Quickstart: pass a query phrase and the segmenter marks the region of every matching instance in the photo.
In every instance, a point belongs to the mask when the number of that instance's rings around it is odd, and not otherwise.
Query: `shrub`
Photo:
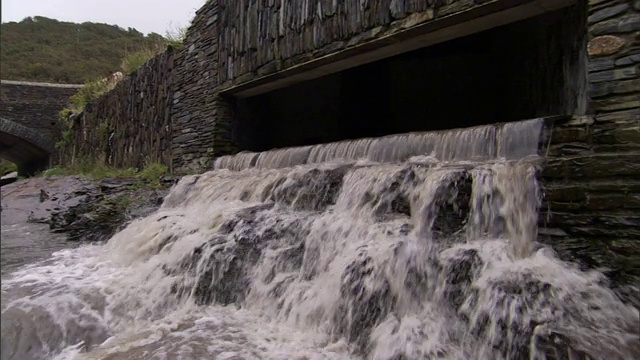
[[[0,176],[3,176],[9,173],[11,173],[17,171],[17,165],[11,162],[4,159],[0,159]]]
[[[129,74],[133,72],[139,68],[143,65],[148,61],[158,55],[164,51],[164,47],[159,44],[152,46],[148,46],[136,51],[130,52],[126,52],[122,60],[121,65],[121,69],[125,74]]]
[[[175,27],[172,26],[170,29],[165,32],[165,38],[169,45],[173,46],[173,47],[178,49],[182,47],[187,34],[188,28],[179,26]]]

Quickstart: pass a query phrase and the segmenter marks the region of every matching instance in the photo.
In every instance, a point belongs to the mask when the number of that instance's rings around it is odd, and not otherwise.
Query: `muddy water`
[[[26,264],[31,264],[49,258],[56,251],[69,247],[70,244],[66,242],[63,236],[59,235],[54,235],[50,233],[47,225],[39,224],[8,224],[2,223],[0,257],[1,271],[2,277]]]
[[[359,359],[392,360],[419,359],[479,360],[560,359],[640,359],[639,311],[621,301],[608,287],[605,277],[596,271],[585,272],[557,258],[552,250],[536,243],[536,226],[541,193],[537,177],[536,138],[531,139],[532,147],[520,139],[540,124],[533,122],[497,129],[485,128],[410,136],[411,141],[388,139],[325,146],[315,149],[294,149],[221,159],[216,170],[197,176],[185,177],[173,188],[158,211],[133,222],[106,243],[57,251],[47,260],[19,268],[3,280],[2,359]]]
[[[51,179],[37,178],[35,179],[23,180],[1,187],[0,191],[2,212],[0,214],[1,235],[0,246],[0,262],[1,272],[3,277],[21,266],[39,261],[50,257],[53,252],[71,246],[65,241],[63,236],[50,233],[48,225],[39,223],[29,223],[28,220],[37,218],[44,219],[52,206],[42,206],[40,189],[45,189],[56,192],[64,191],[71,188],[77,188],[79,182],[72,178],[59,178]]]

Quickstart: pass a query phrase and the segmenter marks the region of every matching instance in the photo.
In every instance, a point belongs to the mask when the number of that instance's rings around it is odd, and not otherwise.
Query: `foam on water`
[[[158,212],[130,224],[105,244],[58,252],[48,261],[20,269],[3,282],[2,358],[113,359],[485,359],[631,359],[640,355],[638,310],[622,303],[606,285],[606,279],[599,272],[584,272],[556,258],[552,250],[535,243],[540,193],[536,177],[537,140],[519,134],[524,129],[540,131],[540,121],[517,124],[433,135],[411,134],[402,137],[309,147],[218,159],[218,170],[183,178],[173,189]]]

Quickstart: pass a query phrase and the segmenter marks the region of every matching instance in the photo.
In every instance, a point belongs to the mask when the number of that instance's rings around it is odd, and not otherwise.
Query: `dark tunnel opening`
[[[570,7],[400,55],[246,99],[235,98],[235,116],[232,126],[232,139],[239,150],[261,151],[283,147],[308,145],[342,140],[416,131],[439,130],[534,118],[544,116],[583,113],[586,101],[584,40],[586,32],[586,6],[582,3]]]

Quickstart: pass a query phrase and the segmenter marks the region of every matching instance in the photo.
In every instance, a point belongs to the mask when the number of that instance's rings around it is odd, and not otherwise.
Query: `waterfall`
[[[415,156],[429,155],[440,161],[484,161],[498,158],[511,159],[519,159],[531,155],[537,155],[540,134],[544,123],[542,118],[524,121],[502,124],[485,125],[476,127],[435,132],[411,133],[374,138],[369,138],[310,146],[279,149],[260,153],[244,152],[237,155],[222,156],[215,161],[215,169],[241,170],[253,167],[267,169],[289,167],[306,164],[318,164],[330,162],[352,162],[366,160],[379,163],[404,162]]]
[[[605,277],[597,271],[586,272],[558,259],[551,250],[536,243],[540,187],[537,180],[540,120],[430,133],[415,133],[256,153],[244,153],[218,159],[212,172],[182,178],[171,191],[158,212],[130,224],[106,243],[57,252],[51,260],[24,268],[3,282],[3,358],[114,359],[495,359],[631,359],[640,356],[638,310],[621,302],[607,286]],[[30,296],[15,293],[16,288],[28,289]]]

